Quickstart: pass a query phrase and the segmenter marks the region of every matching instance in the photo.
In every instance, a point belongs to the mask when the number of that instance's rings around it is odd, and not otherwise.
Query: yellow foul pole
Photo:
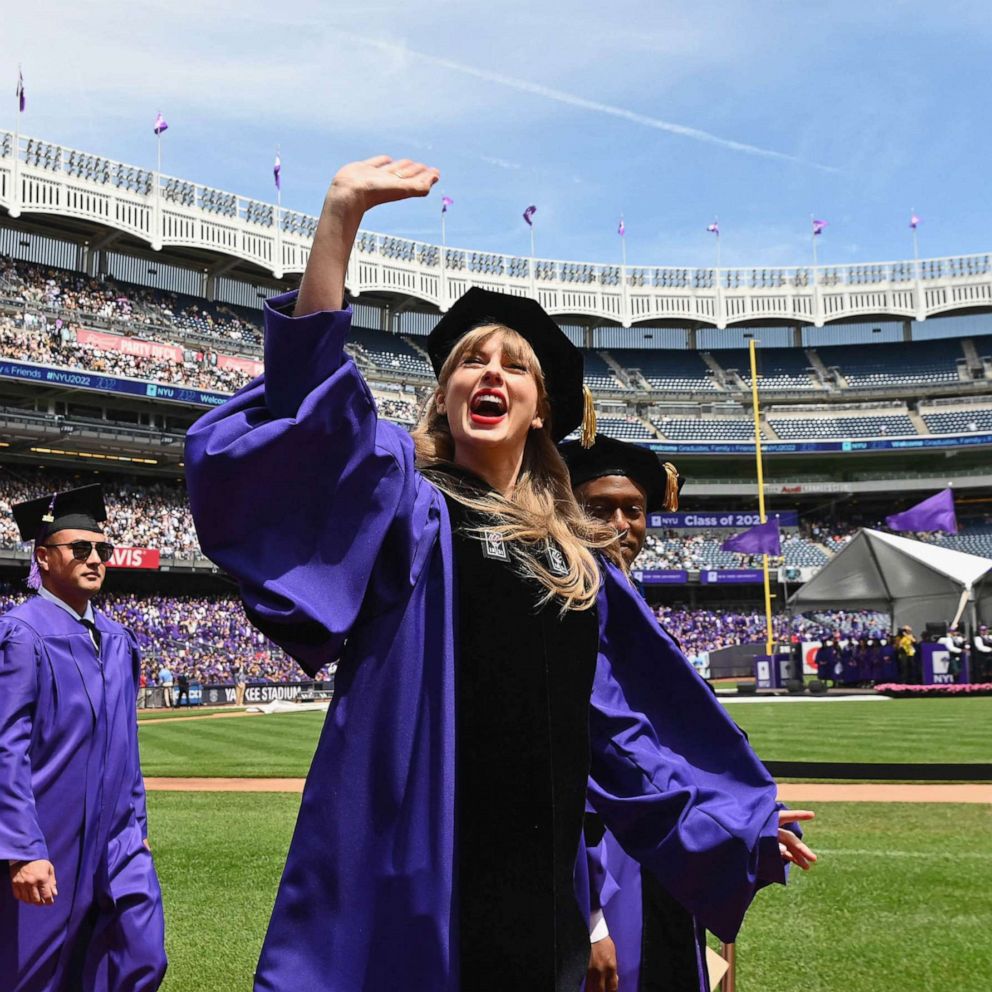
[[[767,521],[765,508],[763,470],[760,423],[760,414],[758,394],[758,380],[756,362],[756,342],[752,337],[749,341],[749,353],[752,384],[752,398],[754,425],[754,433],[760,524]],[[773,650],[773,632],[768,554],[762,554],[766,624],[766,653],[770,656]]]

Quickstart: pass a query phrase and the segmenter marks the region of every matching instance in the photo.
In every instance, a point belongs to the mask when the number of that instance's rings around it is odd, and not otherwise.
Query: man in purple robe
[[[604,829],[596,813],[587,812],[586,844],[589,876],[591,957],[586,992],[676,992],[698,992],[707,980],[705,928],[647,871],[625,851],[613,833]],[[684,481],[672,465],[659,463],[657,456],[647,449],[599,434],[590,448],[569,441],[558,447],[567,465],[577,500],[589,514],[615,527],[625,560],[631,568],[645,544],[649,513],[678,509],[678,497]],[[806,812],[794,811],[795,818],[810,818]]]
[[[23,540],[35,542],[29,584],[38,594],[0,618],[0,864],[8,877],[0,879],[0,987],[9,992],[152,992],[159,987],[166,969],[161,894],[147,840],[144,787],[139,765],[135,700],[140,663],[136,640],[128,630],[94,610],[90,600],[101,590],[112,549],[99,527],[106,517],[100,485],[95,485],[15,505],[13,511]]]

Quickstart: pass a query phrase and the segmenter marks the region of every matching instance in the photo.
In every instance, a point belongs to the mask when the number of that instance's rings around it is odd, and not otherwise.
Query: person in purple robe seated
[[[592,816],[587,816],[586,833],[591,912],[590,929],[592,944],[586,992],[614,992],[617,988],[634,992],[694,992],[707,987],[705,929],[654,877],[627,854],[615,836]],[[670,463],[662,463],[646,448],[597,434],[591,448],[570,440],[558,448],[569,470],[574,494],[584,511],[616,529],[626,565],[632,568],[646,541],[649,513],[676,510],[684,479]],[[811,811],[792,811],[792,823],[813,818]],[[809,858],[801,854],[794,862],[808,869]],[[658,692],[668,688],[659,680]]]
[[[144,789],[138,754],[136,699],[141,659],[132,633],[93,609],[91,601],[100,591],[113,549],[99,526],[107,518],[100,485],[94,485],[14,505],[13,512],[22,540],[35,542],[28,584],[38,594],[0,617],[0,860],[10,875],[0,887],[0,986],[7,992],[151,992],[160,986],[166,970],[161,893],[148,844]]]
[[[412,435],[379,417],[370,390],[344,348],[353,315],[343,293],[351,248],[366,210],[378,204],[428,194],[439,173],[418,163],[381,156],[341,168],[328,191],[300,290],[266,301],[265,373],[189,429],[185,460],[191,507],[202,548],[237,581],[249,619],[312,673],[337,660],[336,692],[316,749],[255,979],[257,992],[487,992],[511,986],[533,992],[578,992],[588,969],[589,931],[573,887],[587,792],[610,830],[709,928],[731,940],[758,887],[785,879],[780,843],[795,851],[798,840],[780,826],[773,781],[629,582],[615,531],[580,511],[555,444],[582,424],[588,441],[594,432],[591,398],[583,390],[581,353],[534,300],[471,288],[452,305],[426,341],[438,382]],[[653,688],[659,676],[669,683],[663,699]]]

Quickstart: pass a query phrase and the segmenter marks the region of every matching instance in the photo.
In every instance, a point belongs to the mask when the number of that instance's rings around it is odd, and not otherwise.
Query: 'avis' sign
[[[160,563],[160,553],[158,549],[123,547],[115,547],[112,557],[108,563],[108,567],[138,569],[147,569],[158,570]]]

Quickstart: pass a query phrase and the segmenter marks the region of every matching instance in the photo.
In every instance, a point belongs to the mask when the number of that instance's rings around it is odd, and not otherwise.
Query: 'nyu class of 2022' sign
[[[757,511],[748,512],[732,511],[708,511],[706,512],[683,512],[653,513],[649,515],[649,524],[650,528],[667,529],[749,528],[760,523],[760,517]],[[780,511],[768,515],[773,519],[777,519],[781,527],[798,527],[798,511]]]

